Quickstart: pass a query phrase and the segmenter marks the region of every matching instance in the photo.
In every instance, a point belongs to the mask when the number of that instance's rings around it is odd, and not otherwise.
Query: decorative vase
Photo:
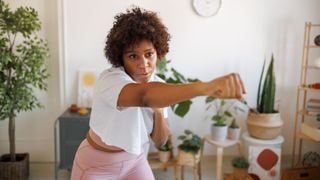
[[[240,136],[241,128],[230,128],[229,126],[228,131],[228,137],[227,135],[228,139],[233,140],[239,140]]]
[[[247,121],[247,125],[248,131],[250,135],[251,136],[255,138],[262,139],[273,139],[277,137],[281,134],[281,130],[283,125],[283,122],[280,116],[280,113],[272,113],[268,114],[252,112],[249,112]]]
[[[226,140],[228,131],[228,127],[227,125],[223,126],[216,126],[212,124],[211,127],[211,136],[212,140],[218,141],[222,141]]]
[[[168,162],[170,158],[171,152],[169,151],[159,151],[159,158],[160,162]]]

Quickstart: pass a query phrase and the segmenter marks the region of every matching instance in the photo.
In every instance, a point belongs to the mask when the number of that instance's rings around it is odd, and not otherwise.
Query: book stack
[[[308,111],[311,112],[313,112],[320,113],[320,99],[316,99],[312,98],[307,101],[307,106],[306,106]],[[316,116],[319,117],[319,114]]]

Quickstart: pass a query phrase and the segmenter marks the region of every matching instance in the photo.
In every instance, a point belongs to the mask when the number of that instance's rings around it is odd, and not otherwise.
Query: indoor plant
[[[234,114],[238,112],[239,111],[244,111],[240,107],[236,105],[237,101],[227,101],[223,99],[219,99],[211,97],[207,97],[206,100],[207,107],[206,110],[208,111],[212,111],[214,112],[212,116],[210,116],[210,119],[214,122],[211,126],[211,138],[216,141],[223,141],[227,138],[228,128],[226,120],[231,119],[235,119]]]
[[[184,76],[175,69],[173,68],[168,69],[168,68],[167,64],[171,62],[166,59],[167,58],[163,58],[157,61],[157,63],[156,68],[157,66],[157,76],[158,76],[168,83],[179,84],[183,83],[187,83],[199,81],[198,79],[193,79],[184,77]],[[172,105],[171,108],[175,114],[179,116],[180,117],[184,117],[188,112],[192,103],[192,101],[191,100],[188,100]]]
[[[260,139],[273,139],[277,137],[280,133],[283,125],[283,121],[281,120],[280,113],[274,109],[275,101],[276,81],[274,71],[274,59],[272,54],[272,57],[264,79],[263,86],[261,89],[263,78],[265,66],[265,62],[264,62],[260,78],[257,97],[257,109],[250,109],[248,116],[247,125],[249,134],[253,137]]]
[[[0,0],[0,86],[0,119],[3,120],[9,119],[9,133],[10,155],[3,155],[0,160],[0,179],[26,179],[29,174],[29,153],[20,154],[16,154],[15,145],[15,119],[18,113],[22,111],[29,111],[37,107],[42,107],[38,100],[33,94],[35,88],[42,90],[46,90],[47,88],[46,80],[48,77],[48,73],[45,65],[45,61],[48,57],[48,49],[46,41],[38,37],[37,33],[41,28],[41,22],[39,21],[37,12],[32,7],[20,7],[13,11],[10,8],[3,0]]]
[[[164,145],[157,148],[159,151],[159,160],[162,162],[166,162],[171,158],[172,154],[173,147],[172,140],[172,136],[169,136],[167,141]]]
[[[247,159],[243,156],[238,156],[232,159],[233,173],[233,178],[239,180],[247,179],[248,173],[249,163]]]
[[[229,124],[228,133],[228,139],[233,140],[237,140],[241,137],[240,136],[241,129],[237,123],[235,118],[233,118],[233,119],[230,125]]]
[[[178,162],[181,166],[182,165],[194,166],[200,162],[200,150],[202,146],[202,142],[200,137],[196,134],[189,130],[185,130],[184,133],[184,135],[181,135],[177,138],[182,141],[180,145],[178,145]]]

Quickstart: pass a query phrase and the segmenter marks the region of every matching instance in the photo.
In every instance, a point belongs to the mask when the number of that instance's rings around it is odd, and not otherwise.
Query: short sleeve
[[[111,108],[116,108],[119,95],[121,91],[124,86],[130,83],[135,83],[124,71],[112,69],[111,70],[107,70],[107,71],[102,73],[98,80],[98,85],[96,88],[96,93],[103,102],[109,106],[113,107]]]

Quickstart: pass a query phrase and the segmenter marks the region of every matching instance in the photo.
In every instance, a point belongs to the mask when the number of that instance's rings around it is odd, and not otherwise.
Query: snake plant
[[[264,62],[261,75],[260,78],[258,90],[257,99],[257,111],[260,113],[274,113],[276,112],[274,109],[275,95],[276,83],[274,71],[274,59],[273,54],[268,68],[264,79],[263,78],[264,71],[265,67],[265,60]],[[262,81],[264,80],[263,84],[263,86],[261,89]]]

